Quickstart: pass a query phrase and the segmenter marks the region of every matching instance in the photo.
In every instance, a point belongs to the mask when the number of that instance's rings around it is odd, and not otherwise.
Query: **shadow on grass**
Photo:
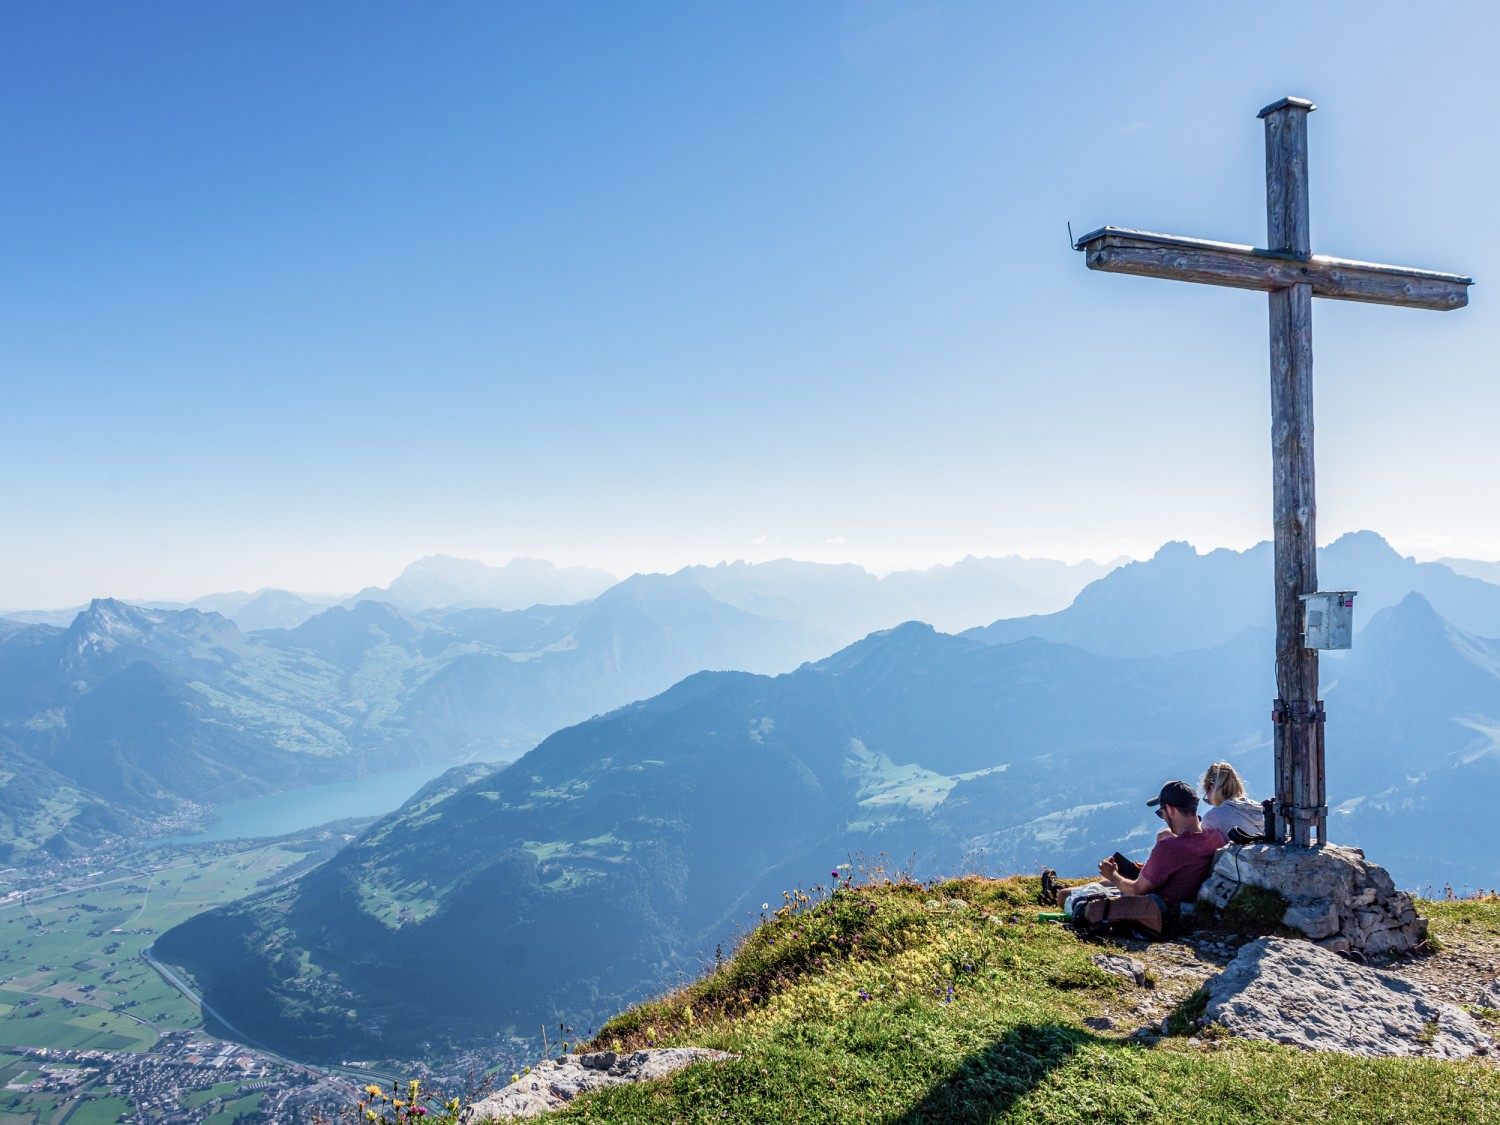
[[[964,1059],[951,1074],[937,1083],[917,1105],[893,1121],[893,1125],[953,1125],[970,1122],[991,1122],[1039,1086],[1053,1069],[1066,1064],[1080,1049],[1095,1044],[1120,1047],[1120,1040],[1102,1038],[1076,1028],[1047,1025],[1022,1024],[1012,1029],[1000,1040]]]

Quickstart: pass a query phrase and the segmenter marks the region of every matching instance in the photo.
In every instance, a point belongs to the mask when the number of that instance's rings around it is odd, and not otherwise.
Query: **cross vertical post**
[[[1269,291],[1270,331],[1277,701],[1274,708],[1278,830],[1295,844],[1308,846],[1315,826],[1319,843],[1326,842],[1326,808],[1323,795],[1323,713],[1318,697],[1318,652],[1303,645],[1301,595],[1317,592],[1312,355],[1312,283],[1304,282]],[[1307,163],[1307,116],[1315,107],[1305,99],[1285,98],[1261,110],[1266,137],[1268,249],[1304,260],[1311,257]]]

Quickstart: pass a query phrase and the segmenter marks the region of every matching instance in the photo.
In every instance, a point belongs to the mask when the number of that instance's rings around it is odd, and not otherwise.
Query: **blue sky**
[[[1315,313],[1320,539],[1369,526],[1409,552],[1500,558],[1500,482],[1494,433],[1500,402],[1486,264],[1495,260],[1497,6],[979,3],[228,3],[0,5],[0,607],[66,606],[92,596],[189,597],[224,589],[356,590],[437,551],[503,563],[516,553],[628,571],[783,556],[860,562],[880,570],[1004,552],[1093,558],[1149,554],[1166,539],[1239,548],[1269,536],[1270,482],[1265,298],[1257,294],[1090,273],[1066,238],[1106,223],[1260,244],[1265,234],[1261,106],[1287,93],[1309,97],[1314,250],[1476,276],[1469,309],[1443,314],[1319,301]]]

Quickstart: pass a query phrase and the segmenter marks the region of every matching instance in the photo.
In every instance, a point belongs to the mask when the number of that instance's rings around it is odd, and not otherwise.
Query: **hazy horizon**
[[[590,561],[564,561],[539,555],[518,554],[504,559],[486,559],[444,551],[431,551],[369,581],[313,588],[262,582],[237,586],[215,586],[157,593],[143,592],[98,592],[55,604],[27,605],[0,602],[0,617],[9,612],[54,612],[84,606],[96,598],[114,598],[129,603],[188,603],[206,597],[234,594],[256,594],[268,590],[284,591],[309,600],[341,601],[366,588],[386,588],[409,567],[426,559],[443,558],[476,562],[497,569],[524,558],[562,568],[581,567],[605,571],[617,582],[638,574],[672,574],[686,567],[755,564],[784,560],[859,567],[880,579],[899,572],[919,572],[958,564],[967,558],[986,559],[1016,558],[1057,562],[1071,567],[1082,565],[1112,566],[1149,559],[1167,543],[1183,540],[1166,540],[1138,553],[1123,552],[1107,557],[1063,557],[1059,555],[1016,551],[982,553],[976,550],[903,565],[875,566],[861,560],[843,557],[814,558],[768,550],[758,557],[672,560],[657,566],[613,567]],[[1382,536],[1398,553],[1424,563],[1445,557],[1468,558],[1406,547]],[[1207,545],[1188,541],[1200,557],[1216,550],[1246,551],[1268,540],[1264,538],[1244,545]],[[1340,536],[1321,537],[1320,547],[1325,547]],[[1474,559],[1485,564],[1497,560]]]
[[[497,560],[433,550],[369,581],[313,588],[261,582],[236,586],[212,586],[189,592],[92,594],[54,605],[24,605],[0,604],[0,611],[49,611],[83,605],[98,597],[114,597],[127,602],[187,602],[214,595],[279,590],[305,597],[341,599],[368,588],[385,588],[411,565],[427,559],[442,558],[479,562],[491,568],[502,568],[515,561],[525,559],[548,563],[559,568],[579,567],[602,570],[618,581],[639,574],[670,574],[687,567],[766,563],[781,560],[857,566],[880,578],[900,571],[922,571],[956,564],[970,557],[982,559],[1012,557],[1059,562],[1069,566],[1087,564],[1106,565],[1133,558],[1149,558],[1156,548],[1139,556],[1119,554],[1106,558],[1084,558],[1064,559],[1057,556],[1010,551],[1000,555],[971,551],[955,556],[934,557],[932,561],[879,567],[846,557],[813,558],[768,550],[758,557],[739,556],[735,558],[667,560],[660,565],[619,566],[615,567],[588,560],[563,561],[535,554],[519,554]]]

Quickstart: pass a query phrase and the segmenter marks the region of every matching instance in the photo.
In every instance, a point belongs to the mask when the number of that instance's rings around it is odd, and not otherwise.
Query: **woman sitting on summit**
[[[1261,804],[1248,798],[1241,780],[1233,766],[1221,760],[1208,767],[1203,778],[1203,789],[1205,798],[1211,806],[1202,817],[1202,827],[1216,829],[1228,840],[1232,829],[1238,828],[1247,837],[1260,837],[1264,831],[1264,810]]]

